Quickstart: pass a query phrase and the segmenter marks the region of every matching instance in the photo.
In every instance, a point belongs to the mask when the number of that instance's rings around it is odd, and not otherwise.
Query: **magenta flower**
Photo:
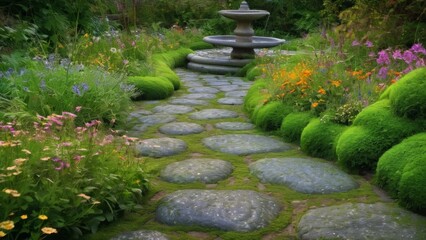
[[[404,50],[403,56],[403,60],[408,64],[409,64],[417,59],[417,58],[410,50],[406,50],[405,52]]]
[[[367,55],[372,58],[376,57],[376,54],[373,52],[371,52]]]
[[[421,43],[416,43],[418,44],[415,44],[409,49],[415,53],[422,53],[426,55],[426,50],[422,45]]]
[[[419,58],[416,62],[416,67],[418,68],[426,66],[424,58]]]
[[[378,73],[378,77],[382,79],[386,79],[388,72],[388,68],[386,67],[381,67]]]
[[[386,64],[390,64],[390,60],[388,54],[385,50],[383,50],[378,53],[378,58],[376,60],[378,64],[382,65]]]
[[[366,47],[371,48],[374,46],[372,42],[368,40],[367,40],[365,44]]]
[[[399,59],[403,59],[403,57],[401,52],[402,51],[398,49],[394,51],[392,55],[393,59],[396,59],[394,60]]]
[[[360,44],[361,43],[357,40],[355,40],[352,42],[352,46],[359,46]]]

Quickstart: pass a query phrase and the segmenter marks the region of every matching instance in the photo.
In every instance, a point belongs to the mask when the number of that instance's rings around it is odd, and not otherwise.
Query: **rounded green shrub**
[[[411,119],[421,118],[426,119],[426,67],[415,70],[409,73],[400,79],[397,83],[390,87],[389,93],[389,97],[393,111],[399,116],[403,117],[407,117]]]
[[[303,130],[301,135],[300,144],[302,150],[306,152],[311,156],[323,158],[331,160],[336,160],[336,142],[339,137],[348,127],[346,126],[327,121],[325,122],[317,118],[311,120],[307,126]]]
[[[252,116],[252,120],[256,126],[263,130],[270,131],[280,129],[283,118],[289,114],[293,111],[293,107],[285,104],[280,101],[275,101],[259,107],[255,109]]]
[[[159,100],[164,99],[172,95],[174,91],[174,88],[171,82],[166,79],[162,77],[149,77],[133,76],[128,78],[128,82],[136,87],[137,95],[133,98],[136,100]]]
[[[338,157],[338,161],[348,168],[355,170],[374,170],[378,160],[383,153],[403,139],[416,133],[422,131],[423,127],[418,123],[414,121],[396,116],[391,110],[389,100],[385,99],[375,103],[364,109],[355,119],[352,127],[341,136],[338,142],[336,152]]]
[[[400,204],[414,211],[425,214],[426,212],[426,158],[426,133],[424,132],[410,137],[401,142],[400,144],[396,145],[384,153],[380,158],[377,165],[376,174],[376,180],[378,185],[386,190],[394,197],[399,199]]]
[[[163,63],[159,63],[155,68],[155,76],[160,77],[162,77],[166,79],[171,82],[175,90],[181,89],[180,88],[181,85],[179,76],[171,69],[166,65]]]
[[[267,85],[265,81],[259,80],[258,80],[254,82],[254,83],[250,88],[247,93],[244,99],[244,109],[251,115],[257,106],[263,104],[266,99],[266,94],[267,96],[266,89]]]
[[[315,116],[310,112],[294,112],[289,114],[283,119],[280,130],[281,130],[281,135],[288,141],[294,142],[299,141],[304,128],[308,125],[310,121]]]

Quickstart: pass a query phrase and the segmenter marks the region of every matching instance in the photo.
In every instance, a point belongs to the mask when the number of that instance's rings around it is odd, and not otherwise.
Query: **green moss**
[[[380,158],[377,165],[376,176],[377,184],[385,189],[395,198],[399,198],[401,204],[408,208],[418,212],[426,213],[426,173],[426,159],[425,155],[426,151],[426,133],[420,133],[406,139],[399,144],[386,151]]]
[[[155,68],[155,76],[162,77],[168,80],[173,86],[175,91],[176,90],[180,89],[180,87],[181,85],[179,76],[171,69],[166,65],[160,61]]]
[[[295,142],[300,140],[303,129],[308,125],[310,121],[315,116],[310,112],[296,112],[288,114],[285,118],[284,118],[280,128],[281,134],[287,141]]]
[[[137,89],[138,95],[133,98],[136,100],[157,100],[164,99],[172,95],[174,90],[173,86],[167,79],[160,77],[149,77],[133,76],[128,78],[128,83],[135,85],[136,89]]]
[[[207,43],[203,41],[197,41],[190,43],[188,47],[189,48],[191,48],[189,49],[196,51],[194,50],[209,49],[213,48],[215,47],[211,44]]]
[[[375,170],[378,159],[384,152],[405,138],[414,134],[422,131],[422,126],[416,122],[396,116],[391,110],[389,100],[385,99],[377,102],[364,109],[355,119],[352,128],[344,133],[339,140],[337,150],[337,155],[340,163],[351,169],[356,170],[364,169],[367,170]]]
[[[256,126],[263,130],[269,131],[276,130],[280,128],[284,117],[293,112],[293,107],[288,105],[283,104],[283,102],[279,101],[271,102],[267,104],[259,107],[255,109],[252,116],[252,120]]]
[[[399,116],[403,117],[407,117],[411,119],[421,118],[426,120],[426,68],[419,68],[409,73],[400,79],[397,83],[390,87],[389,93],[389,97],[393,111]]]
[[[265,93],[267,91],[266,88],[267,87],[266,82],[261,80],[258,80],[254,82],[254,83],[250,88],[247,93],[244,99],[244,110],[248,112],[251,115],[257,106],[264,103],[264,100],[266,100]]]
[[[345,126],[330,122],[322,122],[320,119],[316,118],[311,120],[307,126],[303,130],[301,136],[300,145],[302,150],[306,152],[310,155],[316,157],[324,158],[330,160],[336,160],[336,144],[337,140],[342,133],[347,127]]]

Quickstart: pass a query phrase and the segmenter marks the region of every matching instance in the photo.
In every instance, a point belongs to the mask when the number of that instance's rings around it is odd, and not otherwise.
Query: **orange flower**
[[[337,81],[331,81],[331,85],[337,87],[339,87],[341,85],[341,81],[339,80],[335,80]]]
[[[317,107],[319,103],[317,102],[315,102],[311,104],[311,106],[312,108],[316,108]]]
[[[326,91],[322,88],[321,87],[318,91],[319,94],[324,95],[326,94]]]

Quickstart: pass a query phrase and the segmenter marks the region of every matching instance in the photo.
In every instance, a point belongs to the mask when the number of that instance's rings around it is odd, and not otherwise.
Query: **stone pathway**
[[[367,180],[357,176],[348,175],[332,163],[306,156],[297,146],[283,142],[280,138],[266,135],[251,124],[242,110],[243,99],[251,84],[240,78],[196,73],[177,68],[176,73],[181,77],[184,87],[168,100],[136,103],[137,109],[130,114],[128,134],[140,138],[135,150],[137,155],[141,157],[141,164],[151,176],[152,195],[137,217],[118,223],[116,228],[105,228],[98,239],[138,239],[151,240],[174,239],[203,239],[207,240],[236,239],[329,239],[333,238],[348,239],[426,239],[426,218],[401,209],[392,202],[387,202]]]

